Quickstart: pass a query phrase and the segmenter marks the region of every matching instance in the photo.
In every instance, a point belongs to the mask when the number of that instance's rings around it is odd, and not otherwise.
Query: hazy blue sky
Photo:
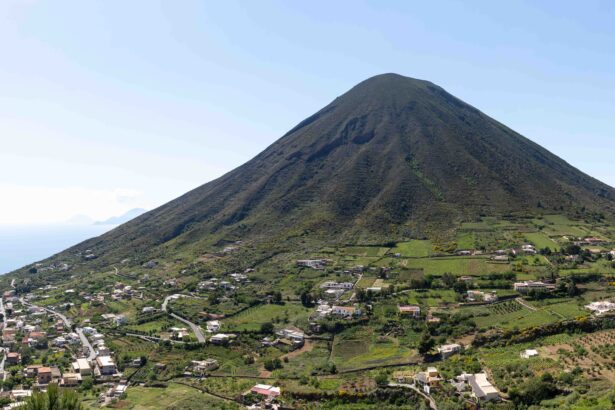
[[[79,213],[101,219],[136,206],[152,208],[245,162],[297,123],[363,79],[379,73],[393,72],[432,81],[567,160],[586,172],[614,186],[615,85],[615,3],[608,1],[558,2],[430,1],[163,1],[67,1],[3,0],[0,5],[0,223],[48,222],[62,220]]]

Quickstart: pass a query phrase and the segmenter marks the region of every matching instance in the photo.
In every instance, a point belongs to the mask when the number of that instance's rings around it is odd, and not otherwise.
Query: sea
[[[31,263],[39,261],[90,238],[98,236],[114,228],[116,225],[73,225],[55,224],[57,225],[0,226],[0,274],[7,273]]]

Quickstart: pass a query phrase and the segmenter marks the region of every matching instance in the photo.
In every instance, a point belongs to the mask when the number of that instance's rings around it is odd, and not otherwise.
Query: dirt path
[[[520,298],[516,298],[515,301],[524,307],[532,311],[536,311],[538,309],[526,303],[523,299],[519,297]]]
[[[284,355],[279,359],[283,360],[284,358],[288,358],[290,359],[295,357],[305,352],[309,352],[313,350],[314,346],[314,342],[310,340],[305,340],[304,345],[299,349],[297,349],[288,353]]]
[[[263,368],[260,372],[259,375],[260,378],[270,378],[272,374],[272,372],[270,371],[268,371]]]

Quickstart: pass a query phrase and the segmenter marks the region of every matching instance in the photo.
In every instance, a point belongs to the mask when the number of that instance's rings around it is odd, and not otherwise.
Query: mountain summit
[[[575,213],[580,209],[613,214],[615,190],[578,170],[553,154],[431,83],[394,74],[384,74],[365,80],[295,127],[253,159],[233,171],[80,246],[99,249],[103,253],[120,248],[141,252],[160,246],[177,246],[197,243],[207,237],[221,239],[281,239],[302,236],[349,242],[389,239],[395,240],[426,235],[433,226],[449,227],[482,215],[501,215],[523,212]]]

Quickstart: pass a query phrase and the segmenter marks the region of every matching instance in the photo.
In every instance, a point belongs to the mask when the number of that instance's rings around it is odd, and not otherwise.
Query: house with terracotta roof
[[[332,314],[346,318],[350,318],[354,316],[359,316],[361,313],[360,309],[355,308],[357,307],[349,306],[333,306],[331,312]]]
[[[16,365],[21,363],[21,356],[19,353],[15,352],[9,352],[6,356],[6,364],[9,365]]]
[[[50,367],[39,367],[37,373],[37,383],[40,385],[44,385],[49,384],[52,380],[52,371]]]
[[[419,306],[405,305],[399,305],[398,307],[400,315],[409,316],[416,318],[420,317],[420,313],[421,311]]]
[[[261,384],[257,384],[251,388],[249,392],[250,393],[262,396],[269,399],[272,399],[280,395],[281,391],[279,387],[275,387],[270,385]]]

